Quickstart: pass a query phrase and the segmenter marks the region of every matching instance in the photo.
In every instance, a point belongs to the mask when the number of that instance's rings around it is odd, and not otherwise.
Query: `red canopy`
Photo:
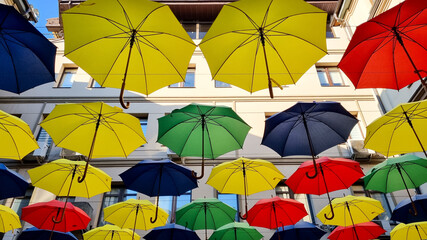
[[[375,239],[381,235],[386,232],[383,228],[376,224],[372,222],[365,222],[367,223],[363,223],[357,224],[353,226],[344,227],[340,226],[334,229],[328,237],[328,239],[335,240],[345,239],[346,240],[357,240],[355,239],[362,240],[368,240]],[[356,237],[356,233],[357,231],[357,235]]]

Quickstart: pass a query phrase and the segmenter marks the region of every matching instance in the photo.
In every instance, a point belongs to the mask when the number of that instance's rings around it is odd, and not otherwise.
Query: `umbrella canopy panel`
[[[17,240],[44,240],[48,239],[53,240],[77,240],[77,239],[72,233],[68,232],[64,233],[64,232],[55,231],[47,230],[39,229],[35,227],[30,228],[26,229],[18,236]]]
[[[270,239],[271,240],[279,240],[283,239],[290,240],[319,240],[325,233],[325,231],[324,231],[312,224],[307,222],[301,221],[293,225],[285,226],[278,229],[273,235]]]
[[[246,223],[237,222],[234,222],[227,224],[219,228],[215,231],[214,232],[209,239],[210,240],[258,240],[262,238],[263,236],[254,228],[250,226]]]
[[[410,198],[405,199],[398,203],[392,213],[391,220],[398,221],[404,223],[410,223],[427,221],[427,194],[422,194],[424,195],[416,195],[413,197],[413,201],[418,212],[418,215],[410,214],[410,210],[412,207]]]
[[[343,239],[348,240],[368,240],[375,239],[386,232],[383,228],[379,226],[379,225],[372,222],[366,222],[368,223],[364,223],[356,224],[353,226],[344,227],[340,226],[334,229],[328,237],[328,239],[335,240],[339,240]]]
[[[149,240],[162,240],[166,239],[171,240],[183,240],[181,239],[190,240],[200,240],[200,239],[197,234],[193,231],[180,225],[171,223],[173,224],[166,224],[165,226],[159,227],[158,227],[154,229],[146,235],[145,234],[144,239]]]
[[[108,224],[101,227],[98,227],[87,232],[83,234],[83,236],[84,240],[139,240],[140,236],[129,229],[123,229],[117,226]]]
[[[1,182],[0,191],[0,199],[4,199],[14,197],[24,196],[29,184],[23,177],[16,172],[11,170],[7,168],[4,164],[0,163],[0,184]]]
[[[407,224],[401,223],[398,225],[390,232],[391,240],[420,240],[427,239],[427,222],[423,221],[425,222],[419,222]]]
[[[21,222],[18,215],[10,208],[3,205],[0,205],[0,232],[5,233],[11,230],[21,228]]]

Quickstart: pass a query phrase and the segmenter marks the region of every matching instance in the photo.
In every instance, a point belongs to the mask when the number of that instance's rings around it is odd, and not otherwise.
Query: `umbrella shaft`
[[[348,202],[346,202],[346,206],[348,210],[350,217],[350,218],[352,222],[354,232],[357,240],[359,240],[359,239],[356,229],[353,218],[352,217],[350,209]]]

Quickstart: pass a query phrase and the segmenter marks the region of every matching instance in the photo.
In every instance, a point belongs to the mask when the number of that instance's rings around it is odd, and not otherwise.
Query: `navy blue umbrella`
[[[306,177],[314,178],[318,174],[315,161],[315,156],[325,150],[344,142],[346,142],[351,131],[358,121],[353,115],[343,108],[341,104],[337,102],[315,102],[309,103],[299,102],[285,111],[276,114],[267,119],[265,125],[265,132],[262,140],[262,144],[269,147],[275,151],[281,156],[300,155],[311,155],[313,159],[313,164],[315,167],[315,175]]]
[[[402,222],[407,224],[410,223],[416,222],[427,221],[427,194],[422,194],[424,195],[416,195],[412,198],[414,203],[417,210],[417,215],[411,214],[410,211],[412,208],[412,204],[410,198],[405,199],[398,204],[393,211],[392,215],[391,220]]]
[[[55,81],[54,66],[56,51],[56,47],[42,35],[39,31],[11,6],[0,4],[0,74],[1,78],[0,85],[0,89],[15,93],[21,93],[27,90],[42,84]]]
[[[77,239],[74,235],[69,232],[66,233],[57,231],[45,230],[39,229],[35,227],[33,227],[25,230],[21,233],[17,239],[18,240],[44,240],[48,239],[55,240],[77,240]]]
[[[192,170],[177,164],[168,159],[169,160],[144,160],[119,175],[127,188],[142,193],[151,197],[157,196],[157,199],[160,196],[178,196],[188,191],[197,187],[197,179],[192,176]],[[157,201],[157,206],[155,219],[151,219],[153,224],[157,219],[157,214],[159,199]]]
[[[146,235],[145,234],[144,239],[149,240],[179,240],[183,239],[188,240],[200,240],[200,239],[195,232],[190,229],[189,229],[177,224],[166,224],[165,226],[159,227],[158,227],[154,229]]]
[[[0,199],[4,199],[14,197],[24,196],[29,184],[22,176],[15,172],[8,169],[5,165],[0,163]]]
[[[277,240],[281,239],[290,240],[317,240],[321,238],[326,232],[320,229],[314,225],[310,223],[302,221],[300,222],[299,222],[294,225],[290,225],[279,228],[270,239],[271,240]]]

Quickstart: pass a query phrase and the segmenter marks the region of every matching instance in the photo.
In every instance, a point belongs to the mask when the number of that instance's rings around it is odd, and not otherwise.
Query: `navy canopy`
[[[29,184],[22,176],[15,172],[8,169],[5,165],[0,163],[0,199],[4,199],[14,197],[24,196]]]

